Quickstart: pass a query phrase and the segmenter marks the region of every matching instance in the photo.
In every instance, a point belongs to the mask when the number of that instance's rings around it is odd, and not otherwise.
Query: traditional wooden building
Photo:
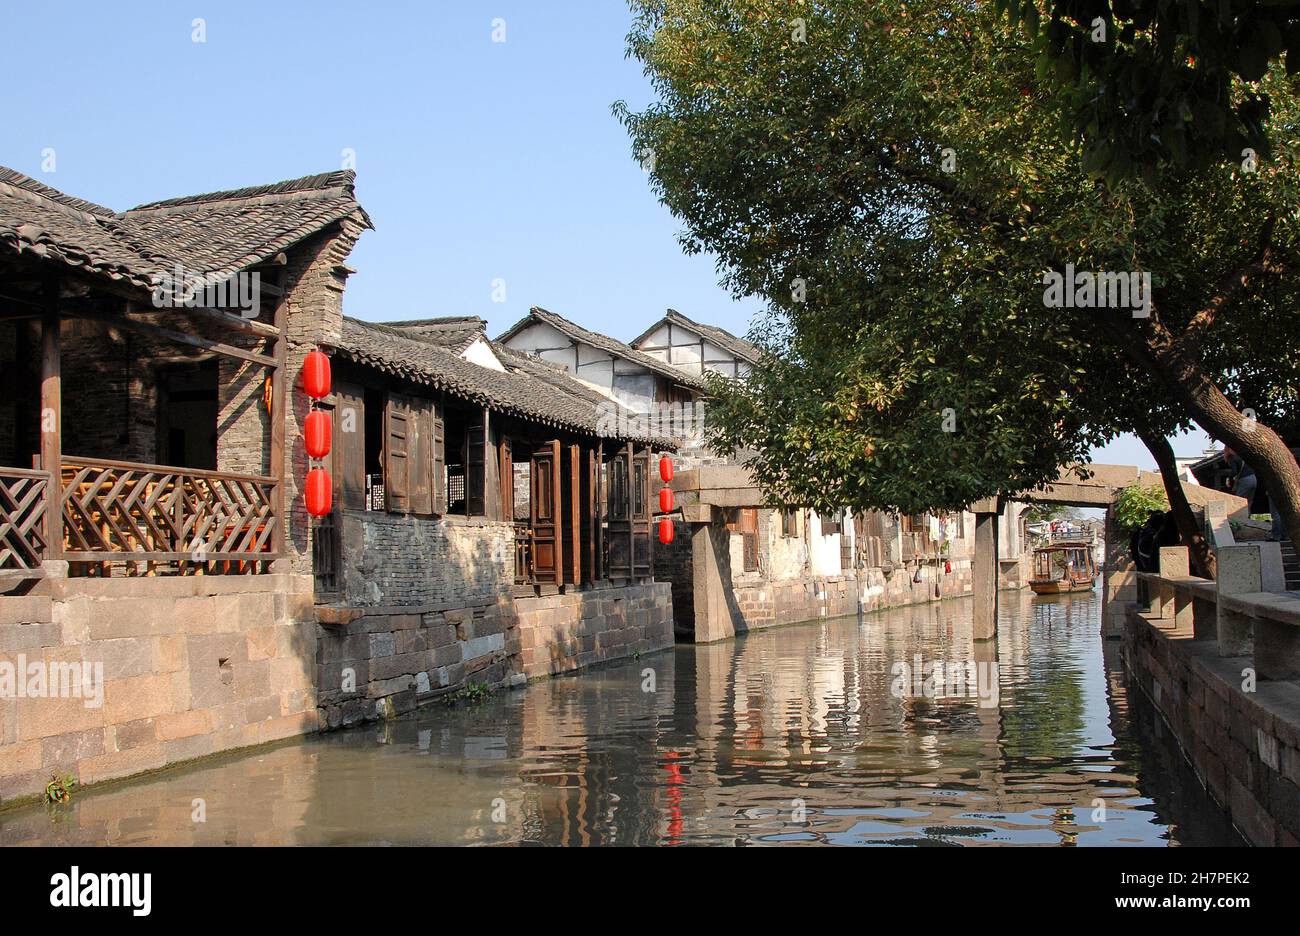
[[[655,440],[608,429],[608,399],[568,375],[489,343],[479,320],[463,318],[374,325],[342,316],[348,253],[371,222],[355,197],[353,172],[335,172],[269,185],[161,201],[120,213],[65,194],[10,169],[0,173],[0,662],[20,654],[36,668],[77,666],[85,692],[0,697],[0,799],[36,793],[53,773],[74,773],[84,784],[219,751],[396,712],[474,681],[500,686],[668,645],[671,639],[669,586],[653,582],[648,479]],[[313,466],[331,471],[334,503],[326,517],[308,516],[302,485]],[[331,393],[313,401],[300,383],[305,359],[320,349],[334,361]],[[323,462],[308,458],[303,426],[314,409],[330,412],[332,446]]]

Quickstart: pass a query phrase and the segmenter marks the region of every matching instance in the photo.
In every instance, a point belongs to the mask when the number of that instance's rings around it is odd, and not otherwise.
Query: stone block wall
[[[502,597],[470,602],[458,600],[449,605],[415,605],[367,608],[353,619],[319,625],[316,662],[321,728],[332,729],[407,712],[424,702],[473,683],[484,683],[494,689],[520,684],[518,624],[510,598]]]
[[[1300,845],[1300,686],[1291,681],[1258,681],[1253,692],[1243,691],[1244,671],[1253,665],[1250,657],[1222,657],[1214,640],[1196,640],[1188,633],[1172,633],[1157,626],[1129,607],[1123,635],[1124,663],[1131,680],[1146,694],[1177,739],[1200,779],[1243,836],[1254,845]]]
[[[48,675],[59,662],[103,669],[97,704],[84,681],[80,692],[20,698],[11,686],[0,696],[0,800],[38,795],[52,776],[70,774],[83,784],[130,775],[206,755],[301,734],[317,727],[314,681],[315,628],[309,579],[284,575],[47,580],[36,595],[0,598],[0,660],[12,674],[20,662]]]
[[[639,585],[599,587],[565,594],[516,599],[521,671],[529,678],[569,672],[592,665],[666,648],[673,644],[673,610],[670,586],[665,582],[652,582]]]

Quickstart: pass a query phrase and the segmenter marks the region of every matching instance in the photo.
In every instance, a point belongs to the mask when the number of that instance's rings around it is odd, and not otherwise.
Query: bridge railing
[[[1186,547],[1166,547],[1160,549],[1160,573],[1137,573],[1147,592],[1146,619],[1162,629],[1194,640],[1215,641],[1220,656],[1251,658],[1259,679],[1300,680],[1300,595],[1286,590],[1279,543],[1258,542],[1226,545],[1217,550],[1218,580],[1207,580],[1188,574],[1189,561]]]

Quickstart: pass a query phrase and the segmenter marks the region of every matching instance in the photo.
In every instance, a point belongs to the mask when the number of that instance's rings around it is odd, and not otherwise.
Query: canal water
[[[787,625],[711,646],[684,646],[570,677],[544,681],[473,704],[433,705],[396,721],[298,740],[79,794],[69,806],[0,812],[0,844],[503,844],[530,845],[821,844],[890,846],[1239,844],[1239,840],[1190,773],[1146,702],[1126,689],[1115,642],[1099,637],[1099,594],[1048,598],[1004,592],[997,645],[972,643],[970,600],[958,600],[850,618]]]

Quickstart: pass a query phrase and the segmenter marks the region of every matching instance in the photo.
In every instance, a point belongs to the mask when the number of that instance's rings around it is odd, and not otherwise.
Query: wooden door
[[[630,449],[621,449],[608,462],[607,516],[606,569],[609,578],[617,580],[630,579],[632,574],[632,517],[630,493]]]
[[[532,453],[530,467],[531,497],[531,513],[530,517],[532,548],[533,575],[536,582],[559,585],[562,581],[563,537],[561,520],[562,502],[560,482],[560,443],[556,441]]]

